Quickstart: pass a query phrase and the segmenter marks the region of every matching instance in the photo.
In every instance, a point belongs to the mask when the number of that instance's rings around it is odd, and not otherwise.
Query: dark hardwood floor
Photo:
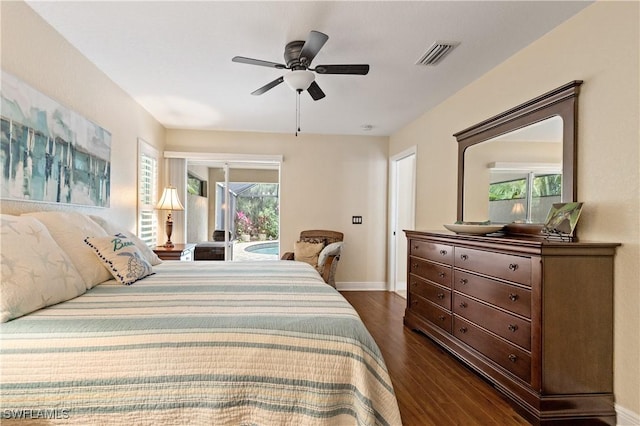
[[[381,349],[392,379],[404,426],[489,425],[529,425],[492,386],[452,357],[425,336],[404,327],[403,318],[406,300],[394,293],[386,292],[343,292],[344,297],[353,305]]]

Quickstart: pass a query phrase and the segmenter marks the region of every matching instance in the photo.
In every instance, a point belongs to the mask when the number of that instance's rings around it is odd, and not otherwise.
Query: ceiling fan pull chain
[[[296,93],[296,134],[295,132],[296,137],[298,136],[298,132],[300,132],[300,96],[301,90],[297,90]]]

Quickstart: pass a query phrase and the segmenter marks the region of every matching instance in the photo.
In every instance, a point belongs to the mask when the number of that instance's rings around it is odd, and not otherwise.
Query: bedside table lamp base
[[[169,212],[166,223],[165,224],[165,231],[167,235],[167,240],[165,244],[164,243],[164,247],[169,248],[174,248],[175,246],[171,239],[173,224],[172,215],[171,217],[171,212]]]

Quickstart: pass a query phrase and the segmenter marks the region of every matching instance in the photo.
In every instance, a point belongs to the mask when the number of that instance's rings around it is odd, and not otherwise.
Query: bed
[[[379,349],[353,308],[306,263],[286,261],[258,262],[165,262],[153,264],[144,277],[126,285],[116,277],[91,286],[79,295],[17,317],[0,324],[1,406],[3,423],[27,418],[37,424],[124,424],[309,425],[400,425],[401,421],[390,378]],[[3,241],[3,269],[7,267],[5,237]],[[13,291],[3,284],[3,291]]]

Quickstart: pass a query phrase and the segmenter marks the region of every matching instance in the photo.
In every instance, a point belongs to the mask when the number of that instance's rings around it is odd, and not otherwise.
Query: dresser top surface
[[[503,246],[516,247],[525,250],[543,251],[557,249],[597,249],[597,248],[614,250],[620,243],[588,241],[581,240],[575,241],[560,240],[559,238],[549,238],[530,236],[510,235],[498,233],[483,235],[458,234],[448,231],[426,230],[404,230],[408,238],[427,238],[450,244],[463,244],[473,246]]]

